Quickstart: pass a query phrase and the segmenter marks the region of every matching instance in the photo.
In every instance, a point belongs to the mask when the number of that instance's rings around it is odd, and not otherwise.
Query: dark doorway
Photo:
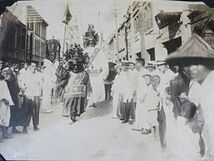
[[[168,55],[177,50],[181,45],[182,44],[181,37],[178,38],[174,39],[173,39],[169,41],[163,43],[163,44],[167,50]]]
[[[153,61],[155,60],[155,52],[154,48],[150,48],[152,49],[148,49],[147,52],[148,52],[150,56],[150,60]]]

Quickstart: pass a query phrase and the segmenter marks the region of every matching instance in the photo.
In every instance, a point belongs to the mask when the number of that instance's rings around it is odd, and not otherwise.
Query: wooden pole
[[[64,27],[64,32],[63,45],[63,51],[62,49],[63,55],[65,53],[64,48],[65,50],[65,41],[66,29],[66,23]]]

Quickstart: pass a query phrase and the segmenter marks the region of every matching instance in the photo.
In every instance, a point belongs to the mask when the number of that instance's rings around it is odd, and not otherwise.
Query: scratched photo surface
[[[211,0],[197,1],[150,0],[146,1],[120,0],[23,0],[8,1],[4,0],[0,2],[0,160],[56,160],[89,161],[207,161],[214,161],[214,19],[214,4]]]

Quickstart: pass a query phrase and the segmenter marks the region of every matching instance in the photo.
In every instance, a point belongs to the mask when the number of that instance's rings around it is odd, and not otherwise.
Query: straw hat
[[[203,39],[196,34],[193,34],[191,38],[183,45],[176,51],[168,56],[165,61],[168,63],[180,64],[182,62],[179,60],[194,60],[192,59],[199,60],[205,60],[214,61],[214,51],[210,46],[210,45],[206,43]]]

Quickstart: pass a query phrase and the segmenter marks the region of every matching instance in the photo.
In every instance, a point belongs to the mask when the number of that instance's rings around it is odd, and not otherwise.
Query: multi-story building
[[[149,49],[153,49],[153,53],[155,56],[154,60],[162,60],[166,58],[166,56],[177,50],[177,49],[189,39],[194,32],[198,34],[214,48],[214,14],[213,10],[209,8],[209,7],[202,3],[189,3],[173,2],[175,4],[172,9],[172,2],[165,3],[161,3],[161,10],[160,8],[160,4],[156,3],[153,4],[153,8],[154,18],[153,28],[145,34],[145,41],[147,45],[146,48],[148,52]]]
[[[25,38],[22,39],[21,43],[25,42],[25,59],[23,60],[30,62],[36,62],[36,63],[41,65],[43,62],[43,60],[46,56],[46,33],[48,24],[36,10],[31,6],[27,3],[22,3],[18,2],[7,8],[9,11],[14,14],[21,23],[25,25],[24,30],[25,28]]]
[[[0,55],[0,59],[13,63],[14,62],[20,62],[25,60],[26,58],[25,51],[26,53],[26,26],[20,21],[18,19],[7,7],[5,11],[0,17],[0,50],[1,54]]]
[[[145,50],[144,39],[144,34],[148,29],[152,28],[153,23],[152,22],[151,2],[139,2],[135,1],[129,7],[125,16],[125,18],[121,25],[118,29],[117,34],[118,32],[118,40],[115,39],[114,38],[113,37],[109,43],[110,44],[115,40],[115,44],[118,41],[119,50],[118,53],[115,53],[116,58],[117,56],[117,61],[122,62],[120,61],[129,60],[133,61],[137,57],[141,56],[144,57]]]
[[[126,19],[118,29],[118,35],[121,35],[125,33],[125,37],[123,36],[118,36],[118,42],[124,42],[125,39],[126,48],[125,49],[126,55],[120,53],[124,48],[124,44],[119,51],[119,54],[116,53],[115,56],[118,57],[117,61],[128,60],[134,60],[135,58],[140,56],[146,60],[146,62],[152,60],[163,60],[171,53],[175,51],[190,38],[193,32],[195,32],[203,38],[214,48],[214,12],[208,7],[204,4],[200,2],[195,3],[185,2],[172,2],[168,1],[166,2],[162,1],[160,2],[135,2],[128,8],[127,12]],[[113,44],[114,38],[112,38],[109,44]]]
[[[27,52],[26,54],[27,60],[36,62],[41,64],[42,63],[44,58],[46,58],[46,33],[48,24],[40,15],[32,6],[26,6],[27,8],[27,44],[28,44],[27,48]]]

